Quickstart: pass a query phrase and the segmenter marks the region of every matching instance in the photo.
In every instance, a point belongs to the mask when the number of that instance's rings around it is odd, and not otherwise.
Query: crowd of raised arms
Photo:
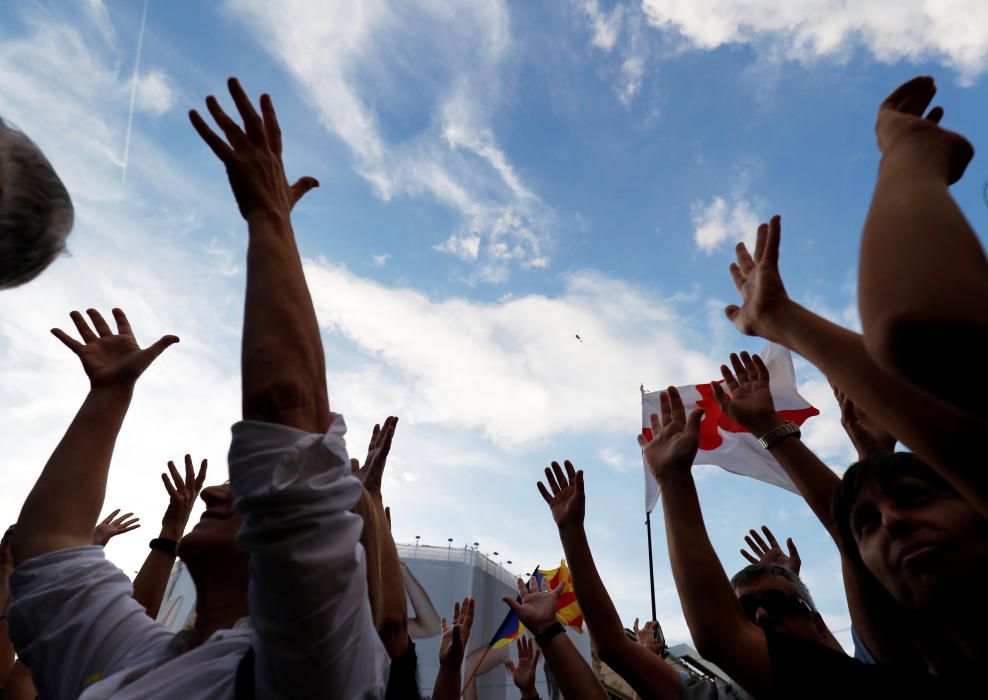
[[[789,297],[779,271],[782,225],[779,215],[759,226],[753,251],[739,243],[729,270],[740,298],[725,313],[742,334],[768,339],[801,355],[829,378],[859,459],[840,478],[815,455],[775,411],[766,363],[757,355],[731,354],[712,390],[723,412],[755,436],[779,463],[839,550],[855,649],[850,657],[827,628],[799,574],[801,559],[791,539],[784,550],[767,527],[744,536],[748,565],[730,578],[708,539],[692,473],[704,410],[686,405],[674,386],[661,393],[660,412],[637,439],[646,465],[659,484],[671,571],[694,645],[732,681],[686,675],[671,664],[653,620],[628,635],[596,566],[584,523],[589,484],[574,455],[532,475],[560,537],[575,594],[597,655],[642,698],[882,698],[985,697],[982,663],[988,659],[988,471],[975,445],[988,429],[984,361],[988,353],[988,262],[976,235],[948,191],[974,155],[966,138],[941,127],[933,78],[918,77],[900,86],[880,104],[875,128],[882,162],[861,238],[858,288],[862,334],[830,323]],[[382,477],[399,419],[391,416],[375,427],[363,465],[346,451],[344,417],[331,411],[323,346],[292,225],[292,208],[319,182],[308,176],[289,183],[282,160],[282,135],[272,101],[265,93],[256,104],[234,78],[227,84],[240,118],[228,116],[213,95],[204,101],[214,126],[195,110],[188,115],[195,130],[224,168],[248,235],[242,350],[242,420],[232,425],[228,479],[206,487],[207,461],[186,455],[161,476],[170,501],[146,560],[133,582],[105,558],[103,544],[138,525],[131,512],[101,518],[111,454],[141,375],[179,338],[169,335],[142,347],[123,309],[70,311],[71,330],[51,331],[80,361],[91,388],[0,544],[0,697],[21,698],[403,698],[459,698],[476,602],[467,596],[442,620],[437,677],[420,679],[406,601],[406,584],[382,490]],[[0,121],[0,289],[31,281],[61,251],[72,224],[72,202],[47,160],[25,134]],[[555,618],[560,587],[518,580],[518,596],[504,599],[525,627],[508,670],[522,699],[536,698],[536,667],[544,662],[566,700],[608,697],[593,670]],[[197,591],[194,625],[175,634],[155,620],[176,558],[184,563]],[[198,497],[205,502],[205,515],[188,533],[186,523]]]

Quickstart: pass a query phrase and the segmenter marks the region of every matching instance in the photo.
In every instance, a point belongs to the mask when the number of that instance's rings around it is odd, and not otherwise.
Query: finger
[[[740,354],[740,358],[746,374],[750,382],[758,379],[758,370],[754,363],[750,354],[743,350]]]
[[[262,121],[243,88],[236,77],[230,77],[227,82],[229,91],[242,118],[247,136],[253,143],[260,145],[268,145]]]
[[[904,112],[917,116],[921,116],[926,110],[935,95],[937,90],[935,82],[931,77],[924,80],[919,80],[915,82],[912,90],[906,92],[899,104],[899,109]]]
[[[203,459],[201,463],[200,468],[195,480],[195,488],[197,495],[201,490],[206,478],[208,463],[208,459]]]
[[[577,470],[575,478],[576,490],[579,495],[583,496],[585,492],[584,479],[584,474],[583,470]]]
[[[524,582],[522,578],[518,577],[516,581],[516,584],[518,592],[523,598],[529,591]]]
[[[533,658],[533,666],[536,666],[541,656],[541,652],[540,649],[536,649]]]
[[[753,564],[758,564],[758,560],[750,554],[744,549],[741,549],[740,552],[743,557],[748,561]]]
[[[118,334],[127,335],[133,338],[134,336],[131,326],[123,310],[114,307],[111,311],[114,318],[118,330]]]
[[[761,536],[756,530],[752,530],[751,534],[754,540],[756,541],[763,552],[767,552],[771,547],[763,540]]]
[[[179,337],[172,335],[165,335],[155,343],[142,351],[147,366],[149,365],[163,353],[166,348],[174,344],[179,342]]]
[[[724,391],[719,382],[711,382],[710,385],[715,399],[723,412],[726,412],[729,401],[727,394]]]
[[[730,361],[739,384],[746,384],[750,382],[748,374],[739,356],[735,353],[731,353],[730,357]]]
[[[184,485],[187,490],[193,489],[195,485],[195,474],[193,462],[190,454],[186,454],[184,458],[185,466],[185,478]]]
[[[637,634],[639,630],[639,618],[636,617],[633,626],[633,631]]]
[[[369,452],[374,449],[375,449],[378,443],[381,430],[381,424],[375,424],[372,433],[368,449]]]
[[[746,275],[755,267],[755,262],[754,260],[748,251],[746,246],[743,242],[736,245],[736,253],[738,264],[742,272]]]
[[[780,549],[777,541],[770,529],[767,526],[763,525],[761,530],[764,532],[768,542],[771,547]]]
[[[385,507],[385,516],[388,524],[389,530],[390,531],[392,527],[392,524],[390,507]]]
[[[382,437],[380,446],[380,450],[378,454],[378,459],[382,462],[386,459],[390,452],[391,447],[397,424],[397,418],[389,419],[386,423],[385,428],[382,432]]]
[[[97,340],[97,336],[92,330],[80,312],[76,311],[72,311],[70,314],[70,318],[72,319],[84,342],[87,343]]]
[[[442,616],[441,621],[441,629],[443,634],[444,634],[449,631],[447,618]]]
[[[944,109],[940,106],[936,106],[927,114],[926,119],[931,122],[935,124],[939,124],[942,119],[944,115]]]
[[[652,413],[649,418],[653,439],[656,439],[660,435],[662,426],[658,414]]]
[[[757,370],[758,378],[763,381],[770,381],[770,374],[766,366],[760,355],[756,354],[751,357],[754,365]]]
[[[172,485],[166,474],[162,472],[161,477],[162,481],[165,487],[170,499],[174,499],[177,495],[177,494]]]
[[[551,463],[553,473],[555,474],[557,482],[562,490],[569,487],[569,483],[560,465],[555,461]]]
[[[359,460],[355,458],[350,458],[351,474],[355,474],[359,471],[360,465]]]
[[[51,329],[51,333],[72,351],[78,354],[84,347],[84,345],[73,338],[60,329],[56,328]]]
[[[898,105],[902,103],[911,93],[918,89],[925,83],[932,83],[934,78],[927,76],[917,76],[902,84],[898,87],[883,101],[882,106],[890,106],[898,108]]]
[[[800,561],[800,557],[797,549],[792,539],[793,538],[787,538],[787,547],[789,554],[790,558],[795,560]]]
[[[742,308],[737,305],[732,304],[725,307],[725,315],[730,321],[734,322],[740,312]]]
[[[777,266],[779,257],[779,252],[781,237],[781,218],[778,214],[771,218],[765,244],[764,261],[773,266]]]
[[[502,601],[506,603],[511,610],[517,614],[521,610],[521,606],[515,599],[508,596],[502,597]]]
[[[112,336],[114,334],[101,314],[95,309],[91,308],[86,310],[93,324],[93,326],[101,338]]]
[[[678,389],[674,386],[670,386],[668,390],[672,420],[678,425],[685,424],[686,415],[684,405]]]
[[[660,400],[661,424],[663,427],[668,425],[671,421],[671,402],[667,391],[662,391],[659,396]]]
[[[749,547],[756,555],[761,556],[765,555],[765,548],[761,547],[755,543],[751,536],[748,535],[744,537],[744,541],[747,543]]]
[[[471,597],[464,598],[464,614],[461,623],[465,630],[469,631],[472,627],[475,611],[475,599]]]
[[[729,271],[736,286],[739,290],[744,285],[746,278],[739,266],[735,263],[731,263],[729,266]]]
[[[768,227],[764,224],[762,224],[757,227],[754,257],[755,262],[760,261],[764,253]]]
[[[553,588],[551,592],[554,596],[558,597],[563,591],[567,585],[567,581],[563,578],[558,585],[554,588]]]
[[[310,176],[303,176],[290,186],[291,202],[293,206],[306,194],[313,189],[319,187],[320,183],[317,179]]]
[[[120,526],[124,532],[134,529],[140,526],[139,524],[140,518],[133,518],[128,520],[121,523]]]
[[[733,394],[740,386],[738,381],[727,365],[721,365],[721,373],[725,383],[732,396]]]
[[[268,145],[272,152],[280,156],[282,152],[282,136],[280,127],[270,94],[261,94],[260,103],[263,123]]]
[[[460,616],[460,611],[461,607],[460,602],[456,601],[454,602],[453,617],[454,623],[458,621]]]
[[[705,411],[702,407],[697,407],[692,411],[687,420],[685,432],[691,435],[698,435],[699,433]]]
[[[543,498],[547,504],[551,505],[553,498],[544,484],[540,480],[537,484],[538,489]]]
[[[104,525],[110,524],[120,511],[120,509],[115,509],[99,524]]]
[[[119,517],[111,524],[116,525],[120,525],[129,518],[133,516],[133,512],[129,512],[124,514]]]
[[[229,117],[222,108],[217,99],[211,95],[206,98],[206,103],[207,109],[224,134],[228,143],[234,148],[242,145],[248,140],[240,126]],[[231,148],[231,156],[233,152]]]
[[[576,480],[576,475],[577,471],[573,465],[569,460],[564,460],[564,464],[569,482],[570,484],[574,484]]]
[[[210,148],[219,159],[225,163],[232,159],[233,155],[233,151],[226,142],[215,133],[196,110],[190,110],[189,117],[191,123],[201,138]]]
[[[173,480],[176,493],[182,491],[185,485],[173,461],[169,461],[167,464],[169,473],[170,473]]]
[[[558,483],[552,470],[548,466],[544,470],[545,476],[553,495],[558,494],[561,489]]]

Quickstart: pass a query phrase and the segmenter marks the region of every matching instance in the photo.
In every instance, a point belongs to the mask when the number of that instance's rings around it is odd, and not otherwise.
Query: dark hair
[[[889,490],[895,481],[904,476],[911,476],[947,492],[957,494],[956,490],[930,466],[910,452],[899,452],[895,453],[877,452],[854,464],[845,472],[833,502],[832,513],[837,526],[845,554],[850,557],[857,563],[861,563],[860,555],[851,525],[851,514],[861,492],[869,486],[876,485],[882,490]]]
[[[799,597],[809,605],[812,611],[816,613],[816,608],[808,589],[803,581],[789,569],[777,564],[750,564],[735,574],[731,579],[732,588],[736,589],[749,582],[767,576],[775,576],[783,578],[790,582],[796,590]]]

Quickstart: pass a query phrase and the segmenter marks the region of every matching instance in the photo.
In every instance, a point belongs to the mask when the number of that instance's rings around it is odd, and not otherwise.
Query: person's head
[[[786,568],[775,564],[752,564],[739,571],[731,580],[731,584],[746,614],[752,622],[765,629],[821,644],[827,644],[831,638],[821,616],[817,611],[807,588],[798,576]]]
[[[34,279],[65,249],[65,241],[72,227],[74,211],[68,192],[51,165],[39,148],[22,132],[0,119],[0,289],[15,287]]]
[[[875,454],[851,466],[845,474],[834,504],[834,513],[846,552],[857,558],[899,604],[908,610],[921,613],[940,611],[970,602],[970,592],[981,588],[988,579],[988,522],[935,471],[912,453]]]
[[[248,555],[237,546],[236,538],[245,518],[233,508],[233,496],[228,483],[204,488],[199,497],[205,502],[206,508],[197,524],[180,541],[177,554],[189,568],[194,580],[201,575],[229,581],[236,581],[242,578],[245,589],[248,575]]]

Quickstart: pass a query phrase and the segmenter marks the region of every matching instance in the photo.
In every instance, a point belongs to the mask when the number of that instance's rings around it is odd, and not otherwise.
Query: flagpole
[[[652,546],[650,516],[650,512],[646,512],[646,523],[648,550],[650,584],[652,620],[657,620],[654,577],[654,572]]]

